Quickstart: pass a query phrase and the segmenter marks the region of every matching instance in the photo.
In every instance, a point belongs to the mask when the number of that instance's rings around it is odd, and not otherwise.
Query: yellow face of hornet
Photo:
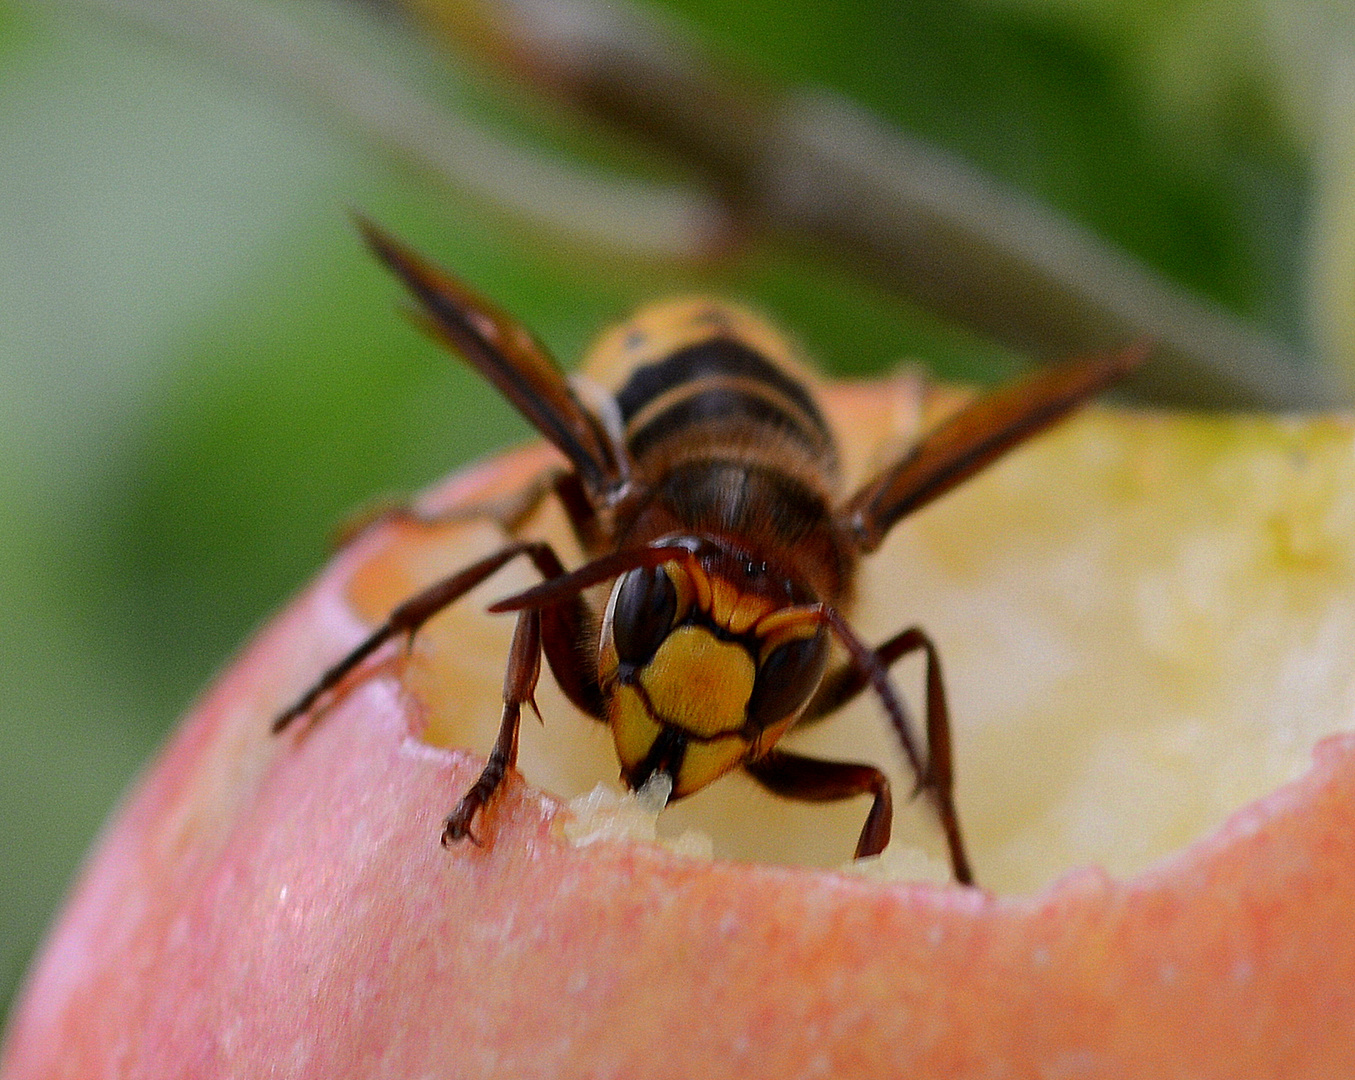
[[[631,571],[619,578],[607,609],[601,641],[600,669],[623,778],[636,789],[658,771],[668,772],[673,778],[672,799],[689,794],[743,763],[761,757],[797,719],[822,676],[827,654],[826,634],[817,607],[786,603],[706,569],[694,558]],[[749,566],[750,577],[762,572]]]

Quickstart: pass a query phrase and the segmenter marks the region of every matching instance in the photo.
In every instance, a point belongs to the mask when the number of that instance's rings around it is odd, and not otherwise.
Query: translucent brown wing
[[[620,484],[622,474],[611,443],[599,423],[577,398],[554,359],[523,325],[466,285],[412,251],[368,220],[358,217],[356,221],[370,247],[405,283],[421,305],[422,320],[431,333],[460,355],[487,379],[574,465],[587,489],[595,494],[610,491]]]
[[[923,438],[904,458],[868,482],[847,501],[838,513],[839,523],[856,539],[860,552],[874,551],[896,522],[945,493],[1007,451],[1054,424],[1083,402],[1138,367],[1151,352],[1152,342],[1140,341],[1121,351],[1073,361],[1043,369],[976,400]]]

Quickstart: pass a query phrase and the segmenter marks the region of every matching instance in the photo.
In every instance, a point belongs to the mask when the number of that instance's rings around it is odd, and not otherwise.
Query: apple
[[[0,1060],[4,1080],[65,1076],[508,1077],[1348,1077],[1355,1072],[1355,734],[1346,733],[1355,701],[1355,432],[1346,420],[1189,417],[1092,409],[904,523],[863,572],[855,624],[872,641],[915,621],[941,646],[954,713],[958,801],[981,888],[948,884],[927,807],[901,807],[893,845],[867,873],[846,864],[866,807],[787,804],[733,775],[663,812],[656,841],[597,823],[604,796],[565,801],[617,776],[608,730],[573,713],[545,674],[539,695],[543,723],[524,722],[522,764],[482,821],[483,845],[438,843],[443,816],[475,778],[492,741],[512,617],[484,615],[486,602],[532,580],[512,566],[430,624],[408,650],[389,646],[347,681],[332,702],[276,738],[268,721],[402,597],[502,542],[485,519],[428,527],[390,519],[366,530],[260,635],[191,712],[106,829],[26,982]],[[825,398],[856,476],[894,451],[950,399],[904,380],[832,388]],[[790,737],[814,751],[888,763],[900,796],[911,788],[874,701]],[[553,459],[536,446],[487,462],[428,493],[428,509],[472,506],[513,491]],[[561,514],[547,507],[527,527],[577,560]],[[903,663],[894,674],[906,697],[918,698],[918,671]]]

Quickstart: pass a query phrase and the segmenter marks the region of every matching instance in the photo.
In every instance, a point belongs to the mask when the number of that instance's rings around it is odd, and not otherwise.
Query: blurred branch
[[[1238,407],[1292,408],[1329,406],[1334,394],[1284,345],[1156,276],[1140,263],[1076,225],[885,125],[849,101],[826,92],[778,91],[732,77],[679,33],[630,7],[601,0],[404,0],[459,48],[492,58],[540,88],[678,155],[697,170],[743,220],[789,239],[813,241],[943,316],[985,332],[1009,346],[1051,356],[1106,349],[1147,334],[1159,341],[1157,359],[1133,384],[1140,394],[1180,404]]]
[[[189,0],[168,4],[154,0],[67,0],[71,4],[121,18],[170,41],[272,81],[290,83],[309,102],[321,102],[347,126],[456,189],[469,192],[513,213],[552,226],[586,243],[643,257],[706,258],[727,245],[729,219],[719,203],[694,188],[643,182],[588,168],[490,133],[444,99],[430,98],[398,73],[398,64],[377,62],[308,24],[302,17],[324,12],[312,5],[271,6],[239,0]],[[409,45],[407,33],[387,41],[392,50]]]
[[[230,65],[291,86],[328,107],[342,122],[446,183],[595,246],[644,257],[699,258],[725,251],[733,236],[756,228],[793,242],[808,242],[939,314],[1020,350],[1058,356],[1115,347],[1142,335],[1158,340],[1158,358],[1132,384],[1139,395],[1178,404],[1272,408],[1321,407],[1335,398],[1314,370],[1273,339],[1174,286],[1090,232],[898,132],[852,103],[828,92],[783,91],[731,76],[673,28],[608,0],[372,0],[345,6],[350,17],[365,13],[373,38],[394,53],[409,46],[407,34],[381,36],[377,9],[406,10],[422,15],[459,49],[509,68],[535,86],[665,150],[694,172],[707,189],[626,179],[493,134],[444,97],[429,96],[378,52],[350,48],[316,21],[322,5],[239,0],[66,0],[70,4],[112,14]]]

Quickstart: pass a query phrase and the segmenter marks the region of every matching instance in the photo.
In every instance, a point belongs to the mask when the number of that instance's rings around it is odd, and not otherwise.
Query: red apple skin
[[[1034,898],[1002,899],[961,887],[885,885],[833,872],[685,859],[644,843],[568,844],[552,824],[560,806],[515,777],[493,809],[491,843],[438,846],[441,817],[477,774],[482,758],[420,743],[421,703],[401,684],[398,658],[367,670],[318,722],[274,739],[267,722],[283,704],[366,630],[348,595],[358,570],[402,539],[396,526],[376,526],[338,557],[314,587],[269,627],[191,714],[107,828],[33,970],[11,1020],[0,1077],[495,1077],[1353,1077],[1355,1060],[1355,735],[1327,738],[1307,775],[1235,815],[1223,829],[1148,873],[1124,882],[1080,870]],[[510,486],[544,460],[539,449],[506,457],[458,480],[441,496],[451,501]]]

